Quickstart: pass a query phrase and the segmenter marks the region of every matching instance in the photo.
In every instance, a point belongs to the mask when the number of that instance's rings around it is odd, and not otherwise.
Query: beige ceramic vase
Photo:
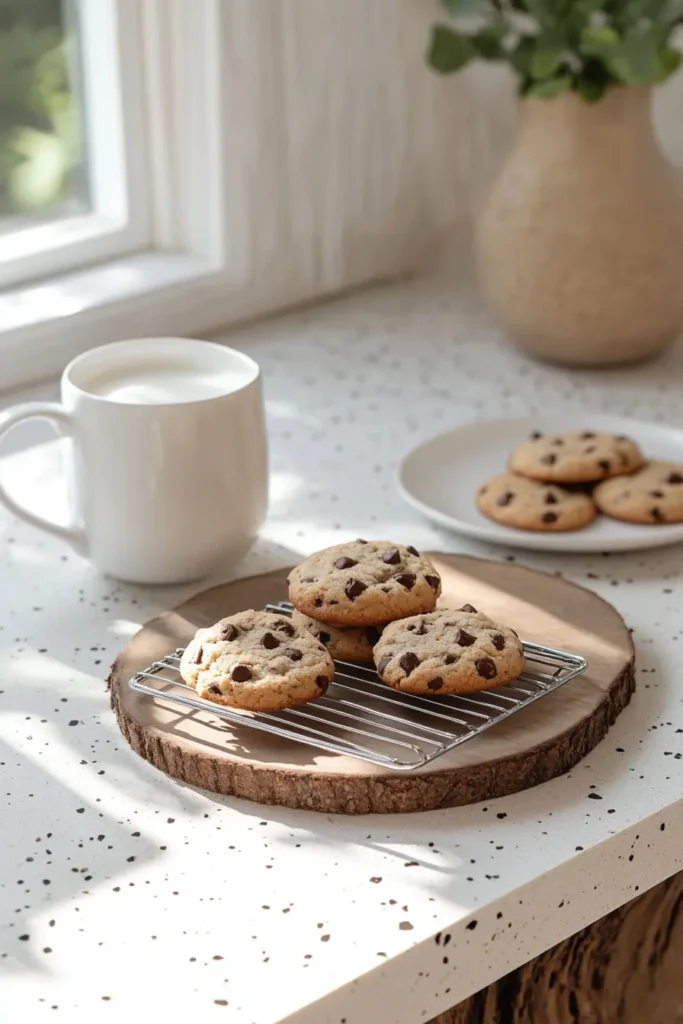
[[[532,98],[522,101],[517,141],[495,185],[477,228],[478,269],[483,293],[504,329],[524,350],[546,359],[576,365],[609,365],[653,356],[683,329],[683,194],[678,173],[665,161],[652,131],[650,89],[635,87],[615,87],[597,104],[588,104],[573,92],[551,101]]]

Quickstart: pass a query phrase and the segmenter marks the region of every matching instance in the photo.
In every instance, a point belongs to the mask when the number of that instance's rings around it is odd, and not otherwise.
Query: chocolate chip
[[[560,437],[556,437],[551,443],[555,446],[563,446],[565,442],[563,438]]]
[[[222,629],[219,638],[220,640],[229,641],[234,641],[239,635],[239,630],[234,624],[228,623]]]
[[[286,634],[287,636],[292,637],[295,635],[296,631],[294,626],[289,622],[281,620],[277,620],[275,623],[275,627]]]
[[[320,607],[324,604],[322,598],[316,598],[314,602],[314,606],[316,607]]]
[[[414,652],[405,652],[400,659],[399,664],[407,676],[419,665],[419,658]]]
[[[331,640],[331,634],[325,631],[321,631],[318,635],[321,642],[325,645],[329,644]]]
[[[416,635],[424,635],[428,632],[426,624],[422,621],[415,629]]]
[[[549,511],[543,514],[541,518],[543,523],[551,524],[557,521],[559,517],[557,513]]]
[[[553,453],[548,453],[540,458],[540,462],[545,465],[553,465],[557,460],[557,456]]]
[[[215,695],[222,695],[222,691],[218,685],[213,683],[207,687],[207,691]]]
[[[652,517],[655,522],[661,523],[665,521],[665,517],[658,506],[651,509],[650,513]]]
[[[379,641],[380,637],[380,632],[375,626],[371,626],[366,629],[366,637],[369,643],[373,646]]]
[[[303,656],[301,651],[294,647],[288,647],[281,653],[293,661],[301,661]]]
[[[440,583],[440,579],[438,576],[430,575],[426,575],[425,578],[429,586],[434,590],[438,590]]]
[[[558,500],[557,496],[551,492],[547,492],[544,498],[544,504],[557,504]]]
[[[587,431],[585,431],[580,435],[582,439],[590,439],[595,437],[597,435],[593,432]]]
[[[408,590],[412,590],[416,582],[417,578],[415,574],[405,573],[395,577],[396,581]]]
[[[649,492],[649,495],[656,498],[662,498],[665,496],[663,491],[659,490],[654,490]]]
[[[266,632],[262,638],[262,645],[267,649],[271,650],[276,648],[280,646],[280,642],[274,634],[270,632]]]
[[[195,660],[195,664],[199,665],[202,664],[203,656],[203,648],[204,647],[200,646],[196,654]]]
[[[497,650],[502,651],[505,646],[505,637],[501,634],[493,634],[491,638],[494,645]]]
[[[466,603],[459,609],[460,611],[475,614],[477,613],[477,609],[469,603]]]
[[[673,472],[669,474],[666,480],[666,483],[673,484],[679,484],[683,483],[683,475],[677,472]]]
[[[248,666],[243,664],[239,664],[234,667],[231,673],[231,677],[234,681],[243,682],[250,680],[252,677],[252,669]]]
[[[368,541],[362,538],[356,538],[356,543],[365,544],[369,543],[368,542]]]
[[[455,641],[459,646],[468,647],[475,643],[476,637],[462,629],[459,629],[456,636]]]
[[[544,436],[541,432],[537,431],[534,431],[530,436],[531,440],[537,440],[543,437]]]
[[[323,675],[316,676],[316,684],[321,691],[321,695],[325,693],[329,686],[329,678]]]
[[[428,689],[436,691],[440,689],[443,685],[443,680],[441,677],[437,677],[427,682]]]
[[[417,557],[419,557],[419,552],[414,546],[408,545],[407,547],[407,551],[413,555]]]
[[[355,560],[346,556],[342,556],[336,560],[335,565],[337,569],[341,570],[353,567],[357,564],[357,560]]]
[[[586,454],[591,454],[597,450],[597,446],[595,445],[589,445],[589,446],[585,448],[583,453]]]
[[[382,657],[377,666],[377,670],[381,675],[385,670],[392,659],[392,655],[387,655]]]
[[[513,492],[507,491],[502,494],[497,498],[496,503],[499,506],[503,507],[508,505],[511,503],[515,496]]]
[[[400,564],[400,554],[397,548],[389,549],[382,554],[382,559],[385,563],[390,564]]]
[[[598,466],[606,473],[611,470],[611,461],[604,459],[606,460],[598,460]]]
[[[316,577],[305,577],[307,578],[302,578],[301,582],[304,583],[312,583],[316,581]]]
[[[479,675],[485,679],[492,679],[496,676],[497,672],[495,664],[490,658],[482,658],[475,661],[475,666]]]
[[[454,663],[459,659],[455,654],[450,653],[444,656],[443,660],[444,664],[448,665]]]
[[[365,584],[358,580],[354,579],[350,579],[346,584],[345,589],[345,593],[349,600],[353,600],[362,594],[367,588]]]

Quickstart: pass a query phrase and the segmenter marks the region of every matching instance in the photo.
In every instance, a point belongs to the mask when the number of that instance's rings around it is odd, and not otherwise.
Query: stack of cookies
[[[457,610],[435,611],[442,580],[430,560],[410,546],[360,539],[315,553],[293,570],[289,579],[290,598],[295,608],[291,620],[284,615],[251,610],[227,617],[208,629],[199,630],[182,655],[180,670],[183,680],[208,701],[254,711],[276,711],[323,697],[334,677],[334,659],[375,663],[380,679],[396,690],[420,695],[464,693],[503,685],[518,677],[524,666],[523,646],[513,630],[492,621],[468,604]]]
[[[478,491],[477,504],[482,513],[498,523],[519,529],[549,532],[580,530],[592,523],[599,511],[613,518],[633,523],[650,524],[683,522],[683,467],[672,463],[656,461],[647,462],[638,445],[628,437],[583,430],[549,436],[536,432],[514,450],[509,461],[509,471],[487,481]]]

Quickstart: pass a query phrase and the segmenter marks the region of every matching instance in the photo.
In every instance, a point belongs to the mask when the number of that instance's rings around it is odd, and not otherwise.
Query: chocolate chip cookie
[[[639,524],[662,524],[683,522],[683,465],[661,461],[654,461],[647,464],[644,468],[630,476],[607,481],[595,488],[594,497],[599,509],[612,518]]]
[[[481,512],[489,518],[501,524],[519,529],[546,532],[554,532],[578,530],[588,525],[596,517],[596,507],[590,496],[584,493],[567,491],[556,485],[544,483],[506,472],[491,479],[478,490],[477,504]]]
[[[216,703],[254,711],[275,711],[305,703],[324,695],[334,676],[333,661],[324,645],[309,631],[277,614],[248,610],[226,618],[208,628],[199,630],[181,657],[180,673],[186,683],[196,689],[199,696]]]
[[[522,645],[514,630],[494,622],[473,611],[442,611],[416,616],[388,625],[373,652],[378,674],[382,681],[399,691],[417,694],[441,694],[464,693],[501,686],[517,678],[523,670],[525,661]]]
[[[312,632],[326,647],[333,659],[356,662],[373,662],[372,654],[374,645],[378,642],[381,634],[382,626],[352,627],[342,628],[320,622],[295,610],[292,615],[292,621],[297,625]]]
[[[300,612],[321,622],[344,627],[378,625],[410,615],[433,610],[441,590],[440,578],[430,561],[411,546],[407,547],[386,541],[368,541],[360,539],[316,552],[291,571],[289,582],[290,600]]]
[[[558,435],[546,435],[536,432],[514,450],[509,462],[510,471],[532,479],[562,483],[577,483],[597,481],[633,472],[643,466],[644,458],[638,446],[628,437],[598,433],[587,429]]]

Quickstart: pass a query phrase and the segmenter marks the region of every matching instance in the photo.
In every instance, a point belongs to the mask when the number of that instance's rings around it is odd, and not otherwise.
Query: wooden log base
[[[441,606],[456,608],[467,602],[516,629],[523,638],[584,655],[590,664],[586,674],[424,768],[406,775],[221,721],[208,712],[184,711],[130,690],[128,683],[134,673],[189,641],[197,629],[244,608],[255,607],[286,597],[286,570],[223,585],[204,592],[145,625],[116,660],[110,676],[111,704],[122,732],[135,751],[168,775],[222,794],[232,794],[263,803],[345,814],[406,812],[435,809],[491,799],[535,786],[567,771],[597,745],[628,701],[634,688],[634,652],[628,629],[614,608],[594,594],[558,578],[514,565],[448,554],[432,554],[445,586]]]
[[[683,989],[680,982],[680,965],[683,953],[683,873],[679,873],[591,925],[433,1020],[429,1024],[603,1024],[681,1024],[683,1020]]]

